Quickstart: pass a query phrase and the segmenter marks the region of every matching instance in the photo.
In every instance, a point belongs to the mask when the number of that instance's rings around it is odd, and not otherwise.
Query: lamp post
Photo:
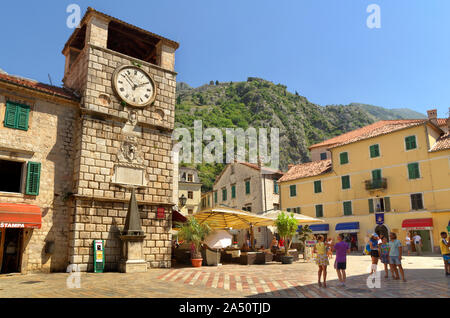
[[[180,205],[182,207],[186,205],[187,199],[183,193],[182,195],[179,199]]]

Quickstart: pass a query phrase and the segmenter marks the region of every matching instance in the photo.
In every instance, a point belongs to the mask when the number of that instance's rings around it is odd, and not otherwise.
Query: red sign
[[[158,208],[157,209],[157,219],[164,219],[165,217],[165,209],[164,207],[160,207]]]

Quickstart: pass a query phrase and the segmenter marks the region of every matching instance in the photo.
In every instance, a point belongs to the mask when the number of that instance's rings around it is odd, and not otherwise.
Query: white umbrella
[[[225,248],[232,245],[232,235],[227,232],[227,231],[223,230],[219,230],[214,232],[207,237],[204,242],[206,245],[212,249],[218,249]]]

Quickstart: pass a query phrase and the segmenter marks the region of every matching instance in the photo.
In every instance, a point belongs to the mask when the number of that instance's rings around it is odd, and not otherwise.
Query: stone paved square
[[[312,263],[305,263],[301,260],[290,265],[283,265],[279,263],[269,263],[265,265],[224,265],[216,267],[180,267],[169,269],[153,269],[146,273],[125,274],[117,273],[81,273],[81,288],[67,288],[66,281],[69,277],[69,273],[37,274],[22,275],[18,274],[0,276],[0,297],[5,298],[11,297],[38,298],[60,297],[77,298],[207,298],[241,298],[245,297],[260,298],[351,298],[359,297],[368,298],[413,298],[417,297],[436,298],[450,298],[450,278],[445,276],[441,255],[423,256],[405,256],[403,260],[407,282],[388,280],[384,280],[384,272],[381,273],[381,288],[369,289],[366,283],[368,275],[367,270],[370,264],[370,256],[350,255],[348,259],[348,278],[346,287],[339,287],[336,273],[332,266],[328,267],[328,288],[318,288],[317,283],[317,266]],[[380,262],[378,269],[383,270]],[[329,263],[333,265],[334,258]]]

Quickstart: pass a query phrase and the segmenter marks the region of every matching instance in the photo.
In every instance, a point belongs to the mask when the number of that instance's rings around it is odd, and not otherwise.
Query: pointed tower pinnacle
[[[125,224],[124,229],[122,233],[124,235],[129,235],[127,236],[134,235],[139,236],[144,234],[143,229],[142,231],[140,216],[136,199],[135,194],[135,190],[133,187],[132,191],[128,209],[128,211]]]

